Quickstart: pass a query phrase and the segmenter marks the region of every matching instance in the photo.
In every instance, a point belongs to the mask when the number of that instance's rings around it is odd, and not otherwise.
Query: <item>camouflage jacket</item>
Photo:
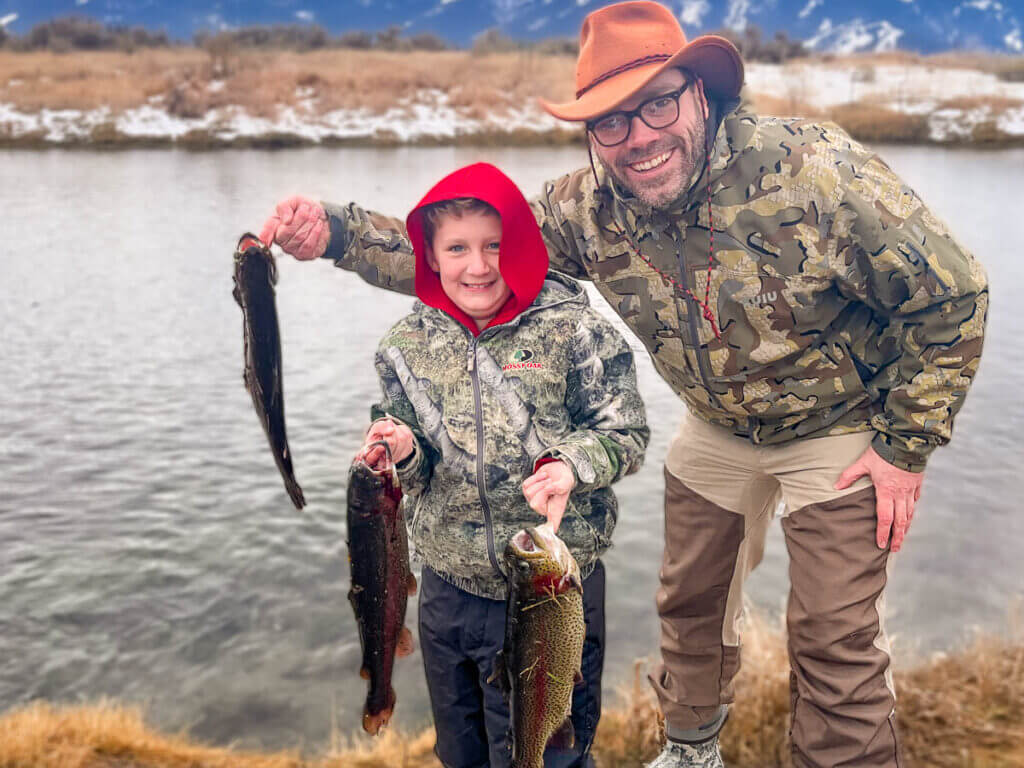
[[[480,596],[503,600],[507,593],[501,557],[508,539],[522,528],[543,522],[527,503],[520,487],[538,459],[549,456],[567,461],[578,480],[559,531],[586,576],[599,555],[608,548],[617,517],[617,503],[609,485],[640,467],[649,436],[643,405],[637,389],[633,355],[621,334],[589,306],[584,290],[573,280],[551,273],[532,306],[507,323],[486,329],[475,339],[464,326],[444,312],[417,302],[413,312],[397,323],[380,342],[375,362],[384,397],[370,410],[373,420],[388,415],[410,426],[416,438],[415,452],[398,466],[403,490],[412,497],[410,533],[418,557],[452,584]]]
[[[950,439],[953,421],[979,364],[987,309],[987,279],[982,267],[881,159],[831,123],[758,117],[736,102],[725,104],[711,151],[710,166],[697,170],[687,193],[668,209],[648,208],[606,177],[602,170],[582,169],[548,184],[533,206],[550,252],[552,268],[590,281],[646,346],[659,373],[697,416],[759,444],[776,444],[799,438],[875,430],[874,449],[900,469],[921,471],[931,450]],[[411,292],[412,261],[400,222],[353,206],[329,207],[333,235],[326,256],[378,286]],[[698,305],[670,283],[669,276],[703,299],[709,280],[710,223],[714,223],[709,304],[722,336],[717,338]]]

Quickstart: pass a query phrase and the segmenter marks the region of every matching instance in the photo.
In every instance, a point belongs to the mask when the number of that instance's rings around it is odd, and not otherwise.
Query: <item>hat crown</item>
[[[678,52],[688,41],[678,21],[666,7],[648,0],[637,0],[611,5],[591,13],[585,18],[580,35],[580,51],[576,72],[576,89],[578,95],[609,76],[648,63],[666,60]]]

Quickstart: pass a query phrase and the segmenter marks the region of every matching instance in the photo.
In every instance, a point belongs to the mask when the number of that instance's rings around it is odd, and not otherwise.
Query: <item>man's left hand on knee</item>
[[[875,488],[877,521],[876,539],[879,547],[884,549],[891,538],[891,550],[896,553],[901,549],[903,541],[913,519],[915,503],[919,499],[924,475],[903,470],[890,464],[881,457],[869,446],[858,460],[844,470],[833,487],[837,490],[845,489],[861,476],[869,476]]]

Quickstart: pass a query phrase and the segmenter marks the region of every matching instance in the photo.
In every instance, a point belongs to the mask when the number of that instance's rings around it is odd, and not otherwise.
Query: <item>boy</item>
[[[616,501],[608,485],[640,467],[649,436],[630,349],[618,332],[592,309],[578,283],[548,270],[548,255],[529,206],[515,185],[493,165],[476,164],[452,173],[433,188],[406,218],[416,257],[415,289],[420,302],[384,336],[375,359],[384,397],[374,408],[366,442],[388,441],[405,493],[413,498],[410,528],[415,551],[424,563],[420,586],[419,634],[437,735],[436,753],[446,768],[508,765],[509,712],[497,687],[486,682],[504,637],[506,582],[500,557],[510,536],[537,523],[537,513],[548,517],[581,566],[587,627],[582,666],[584,681],[574,690],[572,716],[577,741],[572,749],[547,749],[545,766],[592,766],[589,750],[599,718],[604,636],[604,570],[598,558],[607,549],[617,516]],[[367,453],[369,461],[382,459],[382,446]]]

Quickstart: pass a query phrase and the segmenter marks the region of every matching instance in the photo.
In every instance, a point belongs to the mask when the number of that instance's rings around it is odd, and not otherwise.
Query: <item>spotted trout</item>
[[[575,736],[570,717],[573,686],[582,679],[581,666],[585,631],[582,584],[578,565],[566,546],[547,523],[518,532],[511,538],[503,555],[510,579],[504,645],[495,666],[495,676],[508,698],[511,715],[512,768],[543,768],[543,752],[548,745],[565,748],[573,746]]]
[[[396,701],[396,695],[391,683],[394,658],[412,653],[412,637],[404,622],[408,596],[416,593],[416,581],[410,570],[406,528],[401,509],[402,492],[390,454],[387,450],[383,467],[369,466],[363,451],[355,457],[349,472],[347,498],[347,545],[351,576],[351,586],[348,596],[356,617],[362,653],[360,676],[370,682],[361,725],[367,733],[376,734],[390,720]],[[372,443],[370,447],[387,443]]]
[[[305,505],[304,495],[295,478],[285,428],[280,335],[275,300],[275,289],[277,274],[275,261],[269,249],[254,235],[247,233],[240,238],[234,257],[234,286],[233,295],[243,312],[244,381],[268,440],[287,492],[296,508],[300,509]]]

